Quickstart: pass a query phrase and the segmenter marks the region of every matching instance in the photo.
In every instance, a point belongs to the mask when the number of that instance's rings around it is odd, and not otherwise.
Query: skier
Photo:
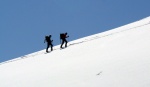
[[[68,40],[67,42],[66,38],[70,37],[68,35],[67,37],[67,32],[65,33],[60,34],[60,40],[62,40],[62,42],[60,48],[64,48],[62,47],[65,42],[65,47],[67,47]]]
[[[47,42],[47,46],[46,51],[48,54],[48,49],[50,45],[51,47],[51,51],[53,51],[53,43],[52,45],[53,40],[51,40],[51,36],[52,37],[50,34],[49,36],[45,36],[44,44],[46,42]]]

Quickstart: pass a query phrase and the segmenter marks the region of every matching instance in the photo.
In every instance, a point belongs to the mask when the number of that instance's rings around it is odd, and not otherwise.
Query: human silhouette
[[[66,35],[68,34],[66,33],[62,33],[64,34],[60,34],[60,38],[62,41],[60,48],[64,48],[62,47],[65,42],[65,47],[67,47],[68,40],[67,42],[66,38],[70,37]]]
[[[52,45],[53,40],[51,40],[51,36],[52,37],[50,34],[49,36],[45,36],[44,44],[46,42],[47,42],[47,46],[46,51],[48,54],[49,50],[48,52],[49,45],[51,47],[51,51],[53,51],[53,43]]]

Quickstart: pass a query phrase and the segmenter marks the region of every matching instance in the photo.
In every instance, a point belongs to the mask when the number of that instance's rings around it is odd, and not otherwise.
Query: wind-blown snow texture
[[[97,34],[86,37],[73,41],[69,42],[68,48],[60,50],[59,46],[55,46],[53,52],[46,54],[44,50],[27,55],[8,61],[4,62],[0,64],[0,87],[150,87],[150,29],[150,17],[141,20],[121,27],[112,30]]]

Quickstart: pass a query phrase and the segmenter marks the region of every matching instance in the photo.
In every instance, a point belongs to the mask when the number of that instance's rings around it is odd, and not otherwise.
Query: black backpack
[[[60,33],[60,39],[63,39],[64,37],[64,33]]]

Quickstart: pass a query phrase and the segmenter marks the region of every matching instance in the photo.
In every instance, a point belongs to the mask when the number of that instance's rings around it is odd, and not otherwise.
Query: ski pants
[[[53,46],[52,43],[48,42],[47,45],[46,52],[48,52],[49,45],[51,48],[51,52],[53,50]]]
[[[61,47],[61,49],[63,45],[65,42],[65,47],[67,47],[67,45],[68,41],[66,39],[62,39]]]

